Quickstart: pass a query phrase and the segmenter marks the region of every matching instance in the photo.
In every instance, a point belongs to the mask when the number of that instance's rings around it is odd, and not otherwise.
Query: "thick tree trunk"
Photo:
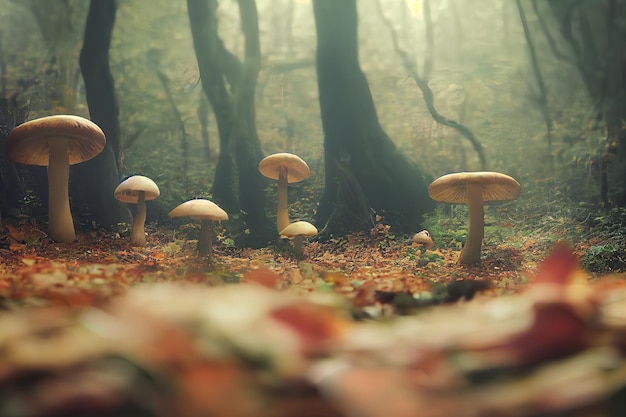
[[[114,199],[113,194],[120,180],[118,164],[120,130],[118,116],[119,111],[115,92],[114,81],[109,68],[109,48],[116,15],[116,0],[91,0],[85,28],[84,41],[80,56],[80,66],[85,85],[86,95],[91,120],[98,124],[104,132],[108,142],[101,154],[89,161],[72,166],[70,177],[73,201],[78,208],[74,215],[80,216],[83,208],[89,213],[88,219],[102,226],[110,226],[120,223],[131,223],[130,213],[125,205]]]
[[[255,93],[261,62],[261,55],[258,26],[258,18],[255,0],[238,0],[242,30],[244,35],[245,43],[245,57],[240,69],[240,79],[236,89],[234,101],[234,123],[232,131],[232,135],[239,181],[239,199],[248,225],[256,231],[254,246],[265,244],[276,237],[274,228],[265,213],[266,197],[264,189],[266,182],[258,170],[258,165],[264,156],[257,134],[256,123]]]
[[[45,168],[39,167],[28,166],[16,164],[9,160],[4,146],[0,146],[0,217],[4,217],[14,210],[22,209],[24,198],[26,194],[23,184],[25,173],[31,174],[29,176],[35,176],[34,181],[30,181],[33,186],[37,186],[37,190],[35,190],[35,195],[41,196],[40,198],[47,198],[47,178]],[[13,128],[25,122],[29,112],[29,108],[28,104],[19,104],[17,95],[9,98],[0,97],[0,141],[4,142],[6,138]],[[40,213],[31,212],[27,214],[32,216],[41,215],[45,215],[45,209]],[[33,168],[27,172],[23,172],[25,168]],[[41,202],[47,206],[47,199]]]
[[[318,214],[318,225],[328,224],[328,231],[344,229],[359,230],[372,227],[372,210],[377,214],[383,215],[387,223],[406,231],[418,230],[423,214],[435,206],[427,193],[427,184],[420,171],[400,153],[380,125],[367,80],[360,67],[358,55],[357,20],[356,0],[314,0],[313,4],[317,31],[317,70],[320,105],[324,133],[325,163],[325,187]]]
[[[257,136],[255,120],[255,89],[260,66],[260,48],[258,34],[256,6],[254,0],[239,0],[239,7],[245,41],[245,58],[243,63],[227,50],[219,37],[215,12],[217,5],[217,0],[187,0],[188,11],[196,55],[203,87],[216,117],[220,142],[220,152],[213,187],[213,198],[228,211],[233,212],[241,210],[250,232],[249,241],[245,243],[255,247],[265,244],[275,236],[274,230],[265,212],[264,182],[257,168],[259,162],[264,156]],[[236,166],[238,194],[236,192],[234,171]],[[227,88],[226,81],[231,88]]]
[[[236,196],[235,187],[233,157],[230,140],[233,118],[230,94],[224,82],[224,63],[221,57],[224,48],[218,36],[217,17],[215,13],[217,8],[217,0],[187,0],[187,7],[195,52],[203,88],[215,115],[219,139],[219,154],[213,183],[212,198],[227,211],[237,210],[238,204]]]
[[[605,121],[606,137],[606,150],[601,157],[601,170],[600,193],[603,203],[626,206],[626,121],[626,36],[626,28],[623,23],[623,19],[626,14],[626,3],[622,0],[608,0],[589,2],[550,0],[546,3],[549,11],[557,22],[559,32],[569,49],[565,55],[554,49],[555,55],[574,64],[579,73],[600,120]]]

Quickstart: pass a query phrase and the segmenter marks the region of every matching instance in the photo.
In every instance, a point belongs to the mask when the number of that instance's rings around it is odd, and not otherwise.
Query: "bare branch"
[[[425,101],[430,114],[436,122],[452,128],[459,132],[463,136],[470,141],[478,156],[482,170],[486,170],[486,159],[482,145],[474,135],[469,128],[455,121],[442,116],[436,109],[434,103],[434,96],[426,80],[420,77],[418,72],[413,62],[408,55],[399,45],[397,34],[393,27],[392,23],[385,15],[380,0],[376,0],[375,4],[382,20],[389,31],[394,49],[396,53],[401,59],[405,69],[413,79],[422,92]]]
[[[554,56],[562,61],[567,62],[571,64],[575,64],[575,62],[570,55],[560,50],[557,45],[556,41],[551,32],[548,26],[546,21],[541,13],[540,13],[538,5],[537,0],[532,0],[531,5],[532,3],[533,10],[538,20],[539,25]]]
[[[540,98],[539,103],[546,126],[547,151],[549,158],[549,162],[551,170],[554,171],[554,165],[552,149],[552,140],[551,136],[552,128],[552,121],[550,115],[548,104],[548,97],[547,88],[541,72],[533,40],[531,36],[525,12],[523,8],[520,0],[516,0],[516,4],[524,32],[529,51],[532,67],[539,90]]]

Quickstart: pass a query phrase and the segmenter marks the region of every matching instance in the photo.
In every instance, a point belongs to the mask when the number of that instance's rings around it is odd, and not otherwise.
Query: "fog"
[[[481,169],[477,153],[470,143],[455,130],[433,121],[420,91],[400,57],[403,52],[433,91],[435,108],[442,116],[467,126],[484,147],[489,168],[524,178],[539,179],[549,176],[545,123],[539,108],[537,84],[528,60],[528,47],[514,3],[507,0],[483,0],[479,3],[456,0],[431,2],[432,35],[429,39],[424,11],[418,6],[413,13],[410,6],[421,2],[381,0],[382,17],[375,1],[358,1],[361,66],[368,79],[381,123],[396,145],[431,178],[452,171]],[[127,0],[119,3],[111,54],[111,65],[119,99],[123,149],[122,174],[142,173],[159,181],[171,190],[168,199],[179,201],[190,195],[205,195],[210,187],[215,158],[219,150],[214,119],[201,89],[185,3],[160,0]],[[316,177],[322,177],[323,138],[317,96],[315,65],[316,38],[311,2],[302,0],[257,1],[262,52],[262,61],[257,93],[257,129],[264,152],[290,151],[308,160]],[[31,118],[61,112],[87,114],[87,110],[77,62],[87,5],[82,1],[2,1],[2,87],[5,97],[15,93],[30,101]],[[576,108],[577,114],[590,113],[576,73],[565,65],[557,65],[544,39],[536,31],[535,42],[550,94],[550,107],[562,114]],[[244,44],[235,1],[221,1],[218,8],[220,33],[227,48],[241,57]],[[199,114],[206,115],[210,150],[206,150]],[[560,141],[556,138],[552,154],[560,156]],[[587,120],[568,119],[575,126],[583,126]],[[533,13],[529,13],[530,24],[537,28]],[[399,50],[394,49],[392,35],[397,37]]]

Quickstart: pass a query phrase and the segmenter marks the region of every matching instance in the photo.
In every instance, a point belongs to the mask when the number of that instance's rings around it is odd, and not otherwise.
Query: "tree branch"
[[[515,0],[519,14],[528,48],[532,67],[539,90],[540,98],[539,103],[546,126],[546,136],[550,168],[553,173],[554,165],[552,149],[552,140],[551,136],[552,126],[552,121],[549,113],[547,88],[542,75],[539,64],[533,40],[531,36],[525,12],[523,8],[520,0]]]
[[[469,140],[477,154],[481,165],[481,170],[486,170],[486,159],[482,145],[474,135],[469,128],[453,120],[445,118],[436,109],[434,103],[434,96],[426,80],[420,77],[416,68],[413,62],[405,51],[400,48],[397,35],[390,20],[384,14],[380,0],[376,0],[375,3],[380,16],[389,31],[394,49],[397,54],[401,59],[405,69],[413,79],[422,92],[425,101],[429,112],[435,121],[439,123],[452,128],[459,132],[464,137]]]
[[[539,25],[554,56],[562,61],[567,62],[571,64],[576,64],[572,57],[567,54],[559,49],[553,36],[542,14],[540,13],[538,5],[537,0],[532,0],[531,3],[535,14],[538,20]]]

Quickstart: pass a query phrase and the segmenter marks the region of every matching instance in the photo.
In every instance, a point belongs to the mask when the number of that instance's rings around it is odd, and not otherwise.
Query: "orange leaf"
[[[27,246],[24,244],[22,244],[17,241],[19,240],[17,240],[10,235],[9,236],[9,249],[12,251],[22,251]]]
[[[338,334],[339,327],[339,323],[333,311],[329,308],[305,302],[300,303],[278,308],[271,312],[271,316],[275,319],[290,327],[302,338],[305,348],[315,350],[316,345],[334,337]]]
[[[255,283],[263,286],[267,288],[271,288],[273,289],[277,288],[280,277],[276,273],[265,267],[260,267],[262,268],[255,269],[248,272],[244,275],[243,280],[245,282],[251,283]]]
[[[564,285],[570,284],[579,269],[577,258],[570,247],[563,245],[557,245],[552,252],[540,265],[533,279],[533,283],[550,283]]]

